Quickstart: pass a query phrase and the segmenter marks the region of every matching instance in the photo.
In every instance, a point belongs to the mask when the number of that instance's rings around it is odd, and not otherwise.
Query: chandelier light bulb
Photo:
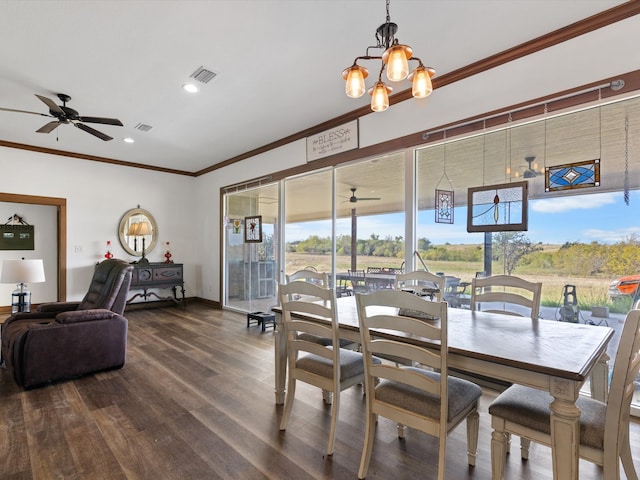
[[[375,112],[381,112],[386,110],[389,106],[389,93],[393,90],[381,81],[379,81],[369,90],[369,94],[372,96],[371,105],[371,109]]]
[[[346,82],[345,90],[347,95],[352,98],[359,98],[366,92],[365,83],[365,79],[368,75],[368,70],[365,68],[354,64],[353,66],[343,71],[342,75]]]

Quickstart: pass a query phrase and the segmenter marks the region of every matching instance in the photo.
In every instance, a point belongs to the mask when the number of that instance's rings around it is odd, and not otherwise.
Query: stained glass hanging
[[[454,192],[452,191],[436,189],[435,221],[437,223],[441,223],[454,224]]]
[[[588,161],[578,162],[548,167],[545,168],[545,191],[548,192],[591,187],[596,187],[600,185],[600,158]]]
[[[496,185],[468,188],[468,201],[467,232],[523,231],[528,229],[528,181],[523,181]]]
[[[443,135],[445,144],[444,142],[443,174],[436,186],[435,195],[435,223],[454,224],[454,188],[446,173],[447,146],[446,139],[446,129]],[[443,180],[446,180],[449,186],[450,190],[438,189]]]

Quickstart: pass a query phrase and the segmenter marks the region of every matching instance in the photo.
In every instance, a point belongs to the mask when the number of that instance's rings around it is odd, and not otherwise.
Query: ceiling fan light
[[[347,95],[352,98],[360,98],[365,92],[365,83],[364,79],[368,76],[368,70],[365,68],[355,64],[354,65],[346,69],[341,73],[346,82],[345,91]]]
[[[408,77],[409,71],[408,61],[412,56],[412,48],[406,45],[402,45],[396,43],[387,49],[382,56],[382,60],[387,66],[387,78],[391,81],[401,81]]]
[[[425,67],[421,65],[414,70],[408,77],[412,84],[412,95],[416,98],[424,98],[430,95],[433,90],[431,79],[435,74],[435,70]]]
[[[371,104],[371,109],[375,112],[381,112],[386,110],[389,106],[389,99],[388,95],[392,90],[392,88],[387,86],[382,81],[378,81],[370,90],[369,88],[369,93],[372,97]]]

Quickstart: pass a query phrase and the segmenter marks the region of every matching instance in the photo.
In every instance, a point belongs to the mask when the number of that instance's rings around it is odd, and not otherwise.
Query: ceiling
[[[90,125],[114,138],[109,143],[65,124],[48,134],[35,132],[51,119],[29,114],[0,111],[0,140],[195,174],[210,167],[367,105],[370,98],[351,99],[345,96],[341,72],[375,42],[375,29],[386,20],[385,3],[381,0],[323,0],[141,1],[26,1],[0,0],[0,107],[46,113],[49,108],[33,94],[55,99],[59,92],[73,97],[68,105],[84,116],[119,118],[125,126]],[[610,0],[560,1],[392,0],[390,7],[391,20],[399,25],[398,39],[414,48],[414,54],[443,75],[625,2]],[[193,95],[180,88],[200,66],[219,74]],[[541,79],[530,71],[526,78],[505,82],[505,89],[522,88]],[[136,128],[139,123],[153,128],[145,132]],[[125,137],[134,138],[135,144],[123,143]],[[372,77],[376,68],[369,64]]]

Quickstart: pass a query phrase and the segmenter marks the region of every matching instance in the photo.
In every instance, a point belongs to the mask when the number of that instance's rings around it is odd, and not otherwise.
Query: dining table
[[[581,388],[590,378],[590,393],[596,399],[606,401],[608,389],[609,358],[605,350],[614,332],[610,327],[538,319],[449,307],[447,311],[448,333],[448,365],[458,370],[511,383],[524,385],[549,392],[553,398],[550,408],[551,412],[551,435],[553,466],[553,479],[558,480],[579,480],[579,427],[580,411],[576,404]],[[280,307],[272,307],[276,317],[275,342],[275,404],[284,404],[287,361],[287,347]],[[336,308],[341,338],[361,343],[355,296],[337,298]],[[416,338],[402,338],[424,347],[438,349],[440,345]],[[376,334],[382,337],[395,337],[392,332],[380,331]],[[322,322],[319,318],[307,317],[308,320]]]

